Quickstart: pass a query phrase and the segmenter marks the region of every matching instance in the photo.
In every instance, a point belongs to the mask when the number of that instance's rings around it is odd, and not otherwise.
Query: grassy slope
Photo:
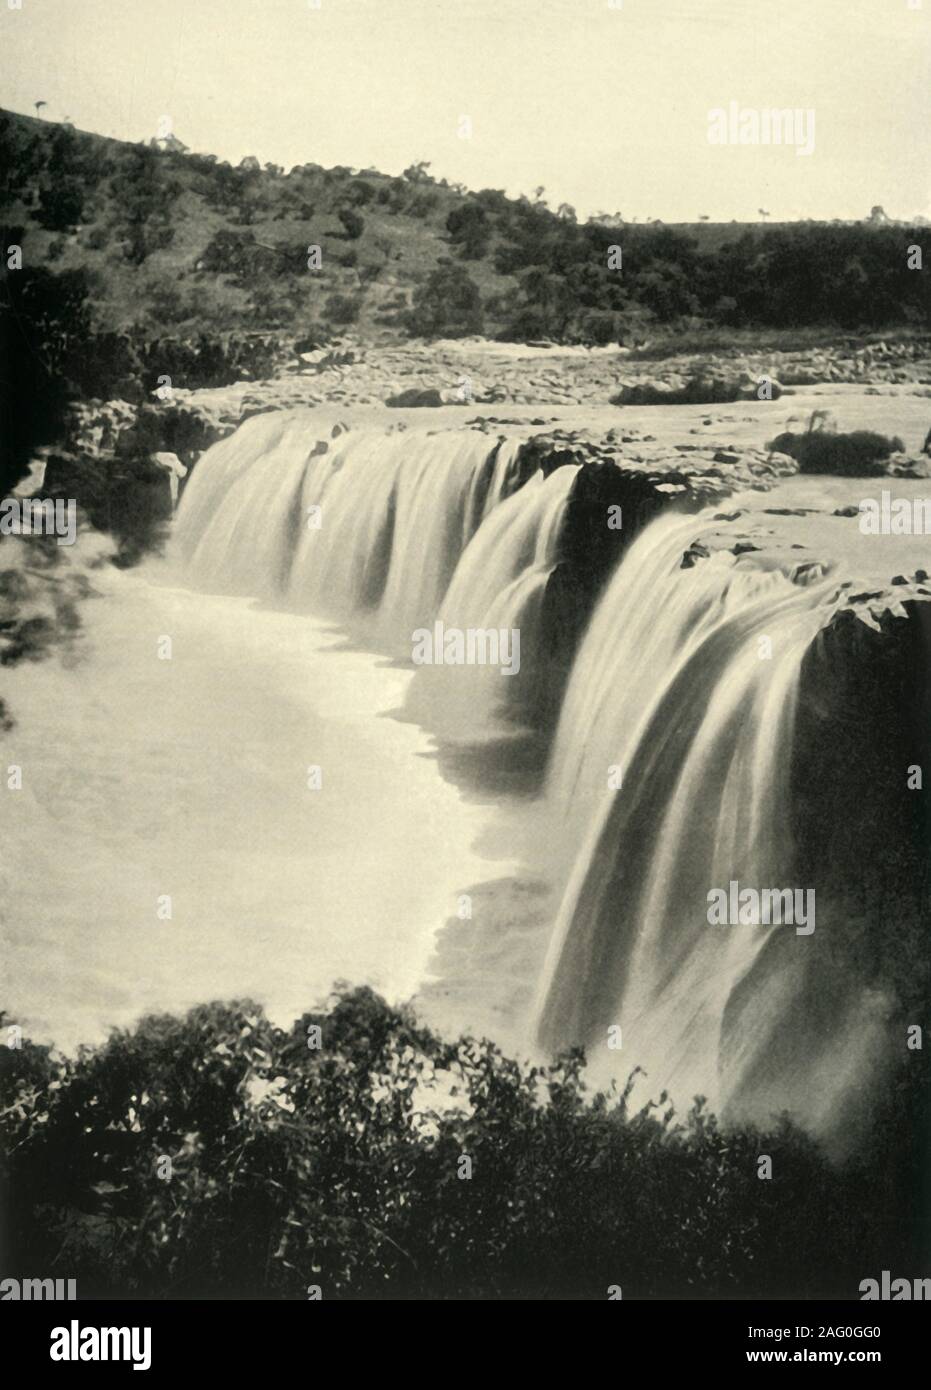
[[[606,246],[620,233],[598,228],[591,239],[541,206],[483,193],[488,236],[476,255],[464,260],[446,230],[448,214],[474,200],[462,186],[436,182],[415,170],[408,178],[307,164],[293,170],[231,168],[209,156],[164,152],[0,110],[0,229],[22,240],[26,265],[86,270],[91,278],[97,328],[138,330],[142,337],[242,329],[287,331],[292,334],[340,331],[349,326],[371,340],[401,338],[414,292],[443,258],[456,260],[481,292],[486,334],[586,341],[616,341],[617,323],[590,340],[580,317],[594,309],[604,317],[646,308],[659,326],[700,326],[802,327],[813,288],[829,278],[833,290],[808,323],[873,328],[922,318],[920,277],[904,276],[905,286],[888,281],[891,266],[904,266],[906,229],[888,229],[875,237],[863,225],[707,223],[624,227],[626,264],[623,279],[605,269]],[[361,235],[348,237],[339,215],[352,207],[363,219]],[[776,247],[770,287],[751,258]],[[307,269],[307,247],[322,247],[322,270]],[[733,293],[741,300],[736,313],[720,308],[717,297]],[[872,300],[851,298],[862,281],[874,292]],[[786,262],[785,237],[803,233]],[[218,235],[239,244],[215,253]],[[749,232],[750,249],[728,250]],[[628,327],[621,342],[643,336]],[[775,316],[770,306],[789,287]]]
[[[263,170],[233,178],[251,207],[245,219],[234,202],[225,204],[220,182],[230,168],[183,154],[152,152],[150,162],[161,205],[166,209],[174,235],[169,246],[154,250],[137,266],[124,255],[121,167],[133,146],[95,134],[73,131],[82,166],[77,176],[85,192],[85,207],[73,232],[43,228],[37,197],[42,184],[53,180],[73,162],[56,158],[53,142],[58,126],[19,114],[0,112],[14,146],[13,163],[37,165],[19,188],[3,189],[3,229],[22,227],[26,261],[60,269],[85,268],[95,276],[100,327],[164,327],[167,317],[180,332],[189,326],[274,328],[287,306],[289,327],[308,328],[326,316],[325,300],[334,293],[361,298],[359,329],[396,335],[377,316],[409,305],[411,290],[450,249],[444,223],[450,211],[465,200],[463,194],[440,184],[418,183],[374,173],[355,178],[349,170],[330,171],[309,165],[285,175]],[[235,277],[197,269],[199,259],[216,232],[251,233],[257,242],[271,247],[321,245],[324,270],[291,276],[285,306],[267,302],[252,309],[253,287],[237,285]],[[374,201],[358,209],[366,225],[358,240],[346,239],[337,211],[352,201],[353,186],[361,181],[390,194],[398,211]],[[485,259],[468,265],[484,297],[501,292],[509,282]],[[165,311],[163,301],[173,290],[192,311],[182,317]],[[342,266],[338,259],[355,250],[358,266]]]

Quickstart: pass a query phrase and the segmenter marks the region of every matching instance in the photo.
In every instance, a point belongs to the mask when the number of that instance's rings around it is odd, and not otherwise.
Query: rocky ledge
[[[768,403],[771,408],[787,388],[807,387],[931,398],[931,341],[912,341],[777,352],[687,353],[651,360],[622,349],[546,348],[472,340],[368,347],[348,340],[296,357],[291,367],[269,381],[245,380],[215,389],[187,390],[180,379],[140,406],[121,401],[91,401],[74,408],[67,444],[52,455],[55,490],[79,468],[94,476],[96,465],[128,469],[162,495],[162,508],[170,511],[172,474],[180,482],[206,448],[255,413],[300,407],[351,410],[360,417],[378,415],[386,406],[399,423],[412,423],[426,411],[437,411],[437,423],[450,421],[464,410],[491,407],[514,416],[526,405],[554,409],[563,420],[590,413],[600,429],[609,430],[619,409],[685,404]]]
[[[892,632],[895,622],[908,619],[917,606],[931,601],[931,535],[922,530],[926,518],[931,523],[931,490],[923,481],[891,474],[882,479],[856,480],[816,477],[787,477],[766,494],[735,491],[726,507],[715,516],[716,529],[707,530],[683,551],[682,565],[687,569],[725,551],[749,568],[779,569],[794,582],[807,585],[823,578],[831,587],[832,624],[857,621],[876,632]],[[888,524],[894,515],[897,529]]]

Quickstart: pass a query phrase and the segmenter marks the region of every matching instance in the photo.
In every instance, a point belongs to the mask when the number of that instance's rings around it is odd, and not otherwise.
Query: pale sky
[[[289,167],[306,161],[399,171],[415,160],[431,161],[433,175],[516,194],[544,185],[551,207],[567,200],[583,216],[602,208],[632,218],[754,220],[762,206],[776,219],[862,217],[878,202],[892,217],[931,215],[931,0],[621,0],[520,0],[318,0],[241,0],[20,0],[0,0],[0,105],[31,114],[36,100],[49,102],[42,115],[123,139],[149,138],[166,114],[185,144],[236,163],[245,153]],[[791,147],[710,145],[707,113],[735,101],[742,108],[797,108],[815,113],[815,151],[802,157]]]

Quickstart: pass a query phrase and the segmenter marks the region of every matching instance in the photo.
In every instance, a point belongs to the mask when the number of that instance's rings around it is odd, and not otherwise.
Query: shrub
[[[148,222],[141,222],[130,225],[127,238],[124,244],[124,254],[131,264],[139,266],[153,253],[166,248],[174,239],[175,229],[170,223],[159,219],[154,219]]]
[[[253,279],[263,267],[276,261],[276,254],[258,244],[252,232],[224,228],[215,233],[199,258],[198,267],[209,272],[232,275],[239,283]],[[306,262],[306,247],[298,249],[302,258]]]
[[[80,222],[84,204],[84,193],[82,184],[74,177],[60,176],[45,184],[40,188],[36,215],[41,226],[52,231],[67,231],[72,229]]]
[[[346,207],[339,210],[338,215],[339,220],[343,227],[346,238],[350,240],[356,240],[360,238],[364,230],[365,225],[364,218],[351,208]]]
[[[361,179],[354,179],[349,185],[346,191],[347,200],[354,206],[361,207],[372,201],[375,196],[375,189],[371,184]]]
[[[421,219],[425,218],[436,209],[439,203],[439,194],[434,190],[424,190],[415,193],[408,198],[404,209],[408,215]]]
[[[449,214],[446,221],[446,228],[464,259],[481,259],[487,251],[491,233],[491,225],[484,207],[479,202],[466,202],[461,206],[453,209]]]
[[[349,296],[337,292],[327,297],[324,306],[324,317],[331,323],[335,325],[342,325],[355,322],[358,317],[360,307],[358,301]]]
[[[611,311],[589,310],[581,315],[578,326],[578,336],[583,343],[599,346],[603,346],[617,340],[618,329],[617,316]]]
[[[483,323],[481,297],[478,287],[462,267],[443,259],[422,284],[418,285],[414,293],[412,309],[408,320],[410,333],[425,337],[457,337],[481,332]]]
[[[798,461],[800,473],[846,476],[879,476],[885,473],[885,464],[892,453],[905,451],[901,438],[884,436],[874,431],[860,430],[847,433],[839,433],[823,427],[823,420],[816,412],[812,415],[808,430],[804,433],[784,432],[769,442],[766,448],[790,455]]]
[[[720,376],[700,372],[691,375],[681,384],[674,384],[663,381],[627,384],[610,400],[613,405],[653,405],[730,403],[742,399],[753,399],[759,386],[750,378]],[[779,399],[783,390],[777,381],[769,381],[770,399]]]
[[[280,1031],[250,1002],[198,1007],[184,1018],[152,1017],[69,1060],[34,1044],[0,1049],[0,1129],[5,1143],[11,1267],[66,1270],[84,1297],[306,1297],[308,1285],[320,1285],[325,1297],[509,1298],[574,1296],[604,1299],[608,1286],[619,1282],[626,1297],[854,1297],[864,1271],[910,1267],[908,1243],[894,1234],[905,1213],[888,1208],[889,1175],[831,1168],[810,1142],[783,1122],[770,1131],[722,1130],[700,1100],[681,1121],[664,1101],[633,1112],[629,1091],[590,1094],[582,1079],[583,1055],[573,1051],[542,1068],[519,1065],[486,1040],[442,1041],[405,1009],[392,1009],[368,989],[341,990],[325,1012],[310,1012]],[[775,1155],[779,1182],[758,1181],[759,1153]]]

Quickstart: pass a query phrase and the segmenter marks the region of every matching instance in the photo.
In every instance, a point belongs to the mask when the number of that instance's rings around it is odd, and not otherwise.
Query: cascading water
[[[527,707],[537,675],[536,667],[541,657],[539,632],[543,594],[558,557],[558,545],[568,497],[579,467],[567,463],[546,477],[539,470],[520,490],[498,505],[465,548],[437,617],[444,629],[518,632],[520,647],[520,668],[511,676],[492,666],[453,667],[441,665],[419,667],[410,690],[404,714],[452,741],[472,742],[496,739],[519,730],[522,711]]]
[[[546,792],[554,845],[567,825],[583,827],[581,845],[563,861],[568,879],[543,972],[538,1011],[539,1038],[549,1048],[582,1042],[617,1071],[618,1054],[606,1051],[610,1027],[622,1028],[624,1065],[645,1068],[651,1095],[665,1087],[679,1101],[703,1093],[716,1109],[761,1117],[786,1106],[816,1129],[827,1125],[844,1089],[857,1083],[869,1045],[856,997],[837,1002],[833,1029],[806,1027],[790,1006],[825,961],[825,932],[799,936],[786,925],[709,925],[708,892],[734,882],[759,889],[795,886],[789,791],[794,715],[802,657],[831,610],[838,590],[816,569],[794,579],[777,570],[764,571],[725,552],[684,570],[682,553],[704,526],[697,518],[666,517],[654,522],[631,548],[604,595],[578,655],[559,726]],[[802,1035],[768,1072],[762,1062],[790,1011]],[[754,1098],[745,1082],[766,1079],[765,1095]]]
[[[198,463],[184,491],[174,526],[173,544],[188,578],[202,590],[243,595],[266,595],[283,591],[301,521],[296,512],[298,493],[315,439],[305,419],[278,412],[261,415],[244,423],[234,434],[210,448]]]
[[[434,619],[449,577],[472,537],[529,476],[519,440],[497,440],[477,431],[322,433],[316,415],[295,412],[257,416],[203,455],[181,499],[170,556],[96,578],[111,601],[89,607],[83,661],[56,674],[25,662],[12,677],[10,700],[24,711],[17,724],[17,753],[29,769],[30,817],[14,826],[9,857],[22,871],[9,890],[24,908],[14,938],[3,945],[16,966],[9,998],[42,1034],[77,1043],[133,1019],[140,1008],[183,1009],[212,996],[241,997],[253,991],[285,1022],[342,978],[369,984],[392,998],[410,997],[427,973],[436,928],[455,904],[462,880],[488,873],[485,857],[474,851],[489,818],[441,777],[423,731],[383,717],[401,706],[411,679],[411,629]],[[407,671],[371,656],[366,645],[407,656]],[[74,960],[67,954],[91,917],[96,929]],[[330,617],[359,639],[351,649],[334,639]],[[165,931],[149,931],[156,903],[168,904]],[[497,856],[496,874],[514,872],[513,858]],[[46,730],[54,724],[63,736],[49,749]]]
[[[259,416],[203,456],[185,492],[176,527],[176,539],[188,574],[204,588],[271,597],[351,624],[367,644],[409,659],[412,631],[433,619],[464,547],[491,511],[521,483],[518,440],[493,440],[479,431],[387,434],[361,431],[323,440],[312,412]]]
[[[815,1131],[827,1132],[868,1069],[878,1010],[859,980],[849,975],[830,931],[831,889],[820,884],[818,930],[802,936],[787,925],[710,925],[707,914],[710,889],[819,889],[818,883],[798,884],[789,782],[802,659],[836,607],[839,590],[816,565],[789,572],[720,550],[686,568],[682,556],[696,537],[720,528],[711,515],[659,517],[631,544],[596,609],[573,664],[557,729],[534,843],[546,854],[540,877],[562,894],[538,990],[537,1035],[548,1050],[581,1042],[607,1075],[644,1067],[651,1096],[665,1088],[681,1103],[703,1093],[721,1114],[764,1120],[783,1107]],[[477,431],[342,434],[324,441],[312,415],[296,413],[255,418],[201,459],[183,498],[175,534],[187,573],[200,587],[265,596],[276,604],[334,618],[363,644],[410,661],[415,631],[520,631],[520,669],[509,676],[497,665],[420,665],[407,686],[402,714],[452,744],[478,745],[521,734],[542,660],[542,597],[560,556],[576,464],[528,475],[519,440],[493,441]],[[603,1045],[613,1024],[622,1027],[624,1061]]]

